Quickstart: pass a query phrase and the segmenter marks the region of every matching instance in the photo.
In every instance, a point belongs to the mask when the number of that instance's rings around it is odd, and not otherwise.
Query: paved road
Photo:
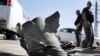
[[[88,49],[84,48],[84,49],[80,47],[76,47],[76,48],[72,50],[77,52],[75,54],[71,54],[71,56],[100,56],[100,49]]]
[[[0,56],[28,56],[26,52],[20,45],[20,44],[19,40],[0,40]],[[84,49],[80,47],[77,47],[71,51],[76,51],[76,53],[70,55],[73,56],[100,56],[100,48],[98,49],[90,50],[92,49]]]
[[[20,56],[28,56],[26,52],[20,45],[19,41],[17,40],[0,40],[0,56],[15,56],[13,55],[17,56],[15,55]]]

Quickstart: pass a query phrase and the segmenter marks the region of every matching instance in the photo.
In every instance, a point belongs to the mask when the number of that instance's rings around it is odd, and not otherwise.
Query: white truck
[[[7,40],[8,39],[16,39],[14,36],[14,34],[12,34],[8,31],[4,31],[1,29],[6,29],[14,31],[18,31],[21,27],[21,25],[25,22],[27,22],[25,21],[29,18],[27,17],[26,17],[25,13],[22,7],[18,1],[19,0],[0,0],[0,34],[5,34]]]

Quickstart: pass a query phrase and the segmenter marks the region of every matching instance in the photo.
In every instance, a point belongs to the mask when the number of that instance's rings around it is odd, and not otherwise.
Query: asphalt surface
[[[74,56],[100,56],[100,47],[95,49],[91,49],[85,48],[78,47],[74,48],[73,50],[70,50],[76,52],[72,54],[69,55]]]
[[[28,55],[24,49],[20,46],[20,44],[19,40],[2,40],[4,39],[0,37],[0,56],[28,56]],[[66,52],[70,51],[74,51],[74,54],[73,52],[69,55],[74,56],[100,56],[100,47],[99,47],[95,49],[89,49],[78,47],[75,48],[71,50],[69,50]]]
[[[28,56],[26,52],[20,45],[20,44],[19,40],[0,40],[0,56]]]

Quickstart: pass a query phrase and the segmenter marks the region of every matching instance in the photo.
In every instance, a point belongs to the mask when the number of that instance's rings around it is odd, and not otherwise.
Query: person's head
[[[76,10],[76,14],[79,15],[80,14],[80,10]]]
[[[90,9],[92,5],[91,1],[88,1],[87,3],[87,7]]]
[[[45,23],[47,27],[48,25],[48,29],[49,28],[51,32],[57,32],[57,30],[59,26],[59,21],[60,15],[58,11],[56,12],[50,16],[45,19]]]

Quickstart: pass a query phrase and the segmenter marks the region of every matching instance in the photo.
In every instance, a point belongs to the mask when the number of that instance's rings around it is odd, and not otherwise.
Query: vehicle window
[[[0,5],[7,5],[7,0],[0,0]]]
[[[67,32],[67,30],[62,30],[63,32]]]
[[[67,30],[67,32],[72,33],[72,30]]]
[[[61,29],[60,32],[68,32],[64,29]]]
[[[61,29],[60,31],[63,32],[65,32],[68,33],[66,32],[71,33],[75,33],[75,30],[73,29]]]

